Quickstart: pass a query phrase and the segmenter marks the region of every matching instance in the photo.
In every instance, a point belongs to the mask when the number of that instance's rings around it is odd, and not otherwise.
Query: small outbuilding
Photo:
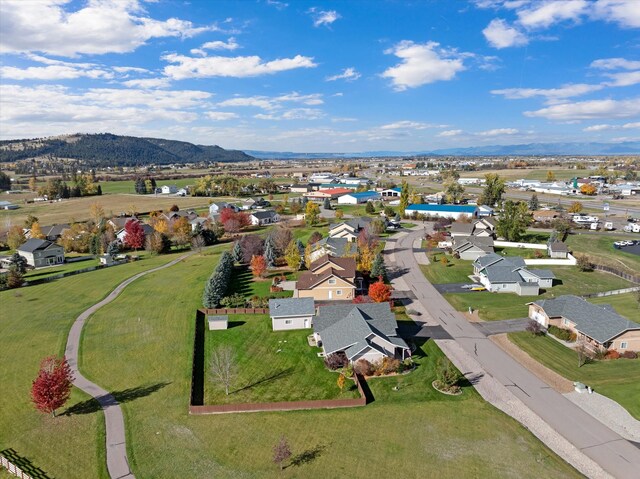
[[[313,298],[308,297],[306,298],[293,298],[269,299],[269,312],[272,322],[273,331],[301,329],[308,329],[312,327],[312,319],[315,313],[315,304]]]
[[[569,253],[568,246],[563,242],[559,241],[555,241],[547,244],[547,248],[548,254],[550,258],[559,259],[566,259]]]
[[[228,315],[207,315],[208,329],[211,330],[224,330],[228,329]]]

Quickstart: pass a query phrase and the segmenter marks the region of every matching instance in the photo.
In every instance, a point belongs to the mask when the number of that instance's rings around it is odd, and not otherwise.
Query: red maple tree
[[[391,300],[391,293],[392,289],[390,285],[385,284],[380,276],[378,283],[377,281],[369,286],[369,297],[375,302],[379,303],[383,302],[387,302]]]
[[[243,228],[250,225],[251,223],[249,216],[243,212],[237,212],[230,208],[223,208],[220,212],[220,221],[223,225],[225,232],[230,233],[237,233]]]
[[[125,227],[125,231],[124,242],[127,247],[132,248],[136,250],[143,247],[145,242],[145,234],[142,226],[139,220],[131,219],[126,222]]]
[[[259,256],[254,255],[252,258],[250,263],[253,275],[256,277],[262,277],[267,269],[267,263],[265,257],[261,255]]]
[[[63,406],[69,398],[72,386],[73,376],[69,365],[65,356],[61,359],[54,356],[50,356],[43,359],[41,363],[38,375],[32,384],[31,393],[32,400],[38,410],[47,413],[51,413],[55,418],[55,410]]]

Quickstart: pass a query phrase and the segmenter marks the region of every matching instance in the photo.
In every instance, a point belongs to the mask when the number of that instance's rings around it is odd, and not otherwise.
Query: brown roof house
[[[534,221],[539,222],[549,222],[555,219],[563,217],[560,212],[552,210],[536,210],[532,214]]]
[[[490,218],[482,218],[471,223],[453,222],[450,228],[450,234],[452,238],[461,237],[472,237],[470,236],[478,237],[495,238],[495,222]]]
[[[326,255],[311,263],[309,270],[301,273],[296,284],[296,297],[301,298],[312,298],[316,300],[351,300],[354,298],[356,289],[356,262],[354,258],[347,257],[339,258]]]
[[[593,304],[577,296],[569,295],[564,295],[553,299],[540,300],[529,303],[529,318],[536,321],[547,328],[551,325],[570,330],[577,334],[577,340],[593,351],[602,350],[615,350],[621,353],[628,351],[640,351],[640,324],[631,321],[621,316],[609,304]]]

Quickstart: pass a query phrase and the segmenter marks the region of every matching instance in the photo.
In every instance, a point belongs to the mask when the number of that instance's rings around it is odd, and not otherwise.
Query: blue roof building
[[[366,192],[350,193],[342,196],[338,198],[338,204],[356,204],[367,203],[365,202],[381,199],[380,193],[373,191],[364,191]]]

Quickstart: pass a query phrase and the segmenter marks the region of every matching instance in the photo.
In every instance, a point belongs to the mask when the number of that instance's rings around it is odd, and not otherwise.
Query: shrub
[[[620,354],[616,351],[614,350],[610,350],[609,352],[608,350],[605,356],[605,359],[609,360],[616,359],[620,358]]]
[[[591,261],[588,256],[584,255],[580,255],[576,256],[576,265],[579,270],[583,272],[588,272],[593,270],[594,269],[594,265]]]
[[[249,299],[249,303],[252,308],[264,308],[268,307],[268,304],[269,298],[265,297],[262,297],[255,295]]]
[[[394,358],[384,357],[381,363],[380,369],[382,374],[389,374],[393,373],[397,371],[400,365],[400,361]]]
[[[540,335],[543,331],[542,325],[536,321],[534,320],[530,320],[532,321],[529,321],[526,327],[526,331],[527,331],[533,335],[536,336]]]
[[[572,333],[569,329],[560,328],[552,325],[548,327],[548,332],[557,338],[566,341],[570,342],[576,340],[575,333]]]
[[[370,303],[374,301],[368,296],[366,295],[358,295],[357,297],[356,295],[352,302],[355,304]]]
[[[371,376],[374,372],[375,369],[371,363],[365,359],[359,359],[354,366],[354,371],[358,374],[364,376]]]
[[[534,255],[534,257],[540,259],[538,258],[543,258],[544,255],[542,251],[538,250],[535,250]]]
[[[624,351],[626,352],[622,353],[621,357],[627,359],[636,359],[638,358],[638,354],[636,352],[632,351]]]
[[[460,388],[458,384],[462,376],[448,358],[444,357],[439,357],[436,368],[436,383],[439,389],[450,392],[457,392]]]
[[[225,297],[220,301],[221,305],[227,308],[241,308],[245,307],[246,303],[244,296],[238,293],[234,293],[233,295]]]
[[[344,367],[348,364],[348,360],[344,352],[340,351],[341,352],[333,353],[325,357],[324,362],[327,368],[334,371],[340,369]]]

